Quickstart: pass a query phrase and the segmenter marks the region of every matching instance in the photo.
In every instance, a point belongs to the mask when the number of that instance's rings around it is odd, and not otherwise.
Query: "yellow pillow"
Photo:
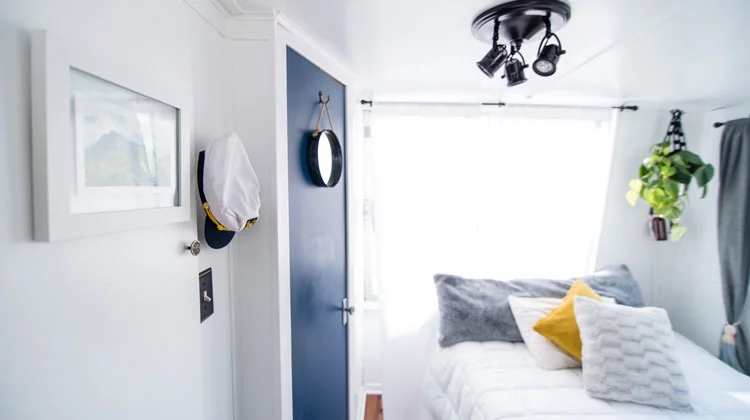
[[[582,343],[580,337],[580,331],[575,318],[574,307],[574,296],[582,296],[601,301],[601,297],[592,289],[581,280],[576,280],[563,299],[562,303],[545,317],[536,322],[533,328],[536,332],[545,337],[579,361],[581,361],[582,355]]]

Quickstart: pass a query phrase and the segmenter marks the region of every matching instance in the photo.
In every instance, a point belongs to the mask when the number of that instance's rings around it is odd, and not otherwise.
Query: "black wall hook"
[[[319,102],[324,105],[326,105],[330,102],[331,98],[330,95],[327,95],[327,97],[325,101],[323,100],[323,96],[324,96],[322,91],[319,91]]]

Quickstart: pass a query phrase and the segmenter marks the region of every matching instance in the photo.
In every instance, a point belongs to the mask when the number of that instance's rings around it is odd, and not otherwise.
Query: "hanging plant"
[[[664,141],[653,145],[649,150],[650,155],[643,162],[639,169],[639,178],[630,181],[630,190],[626,195],[627,201],[634,207],[639,197],[645,201],[652,209],[654,214],[669,221],[671,225],[669,232],[670,240],[679,241],[686,234],[686,227],[679,223],[682,214],[686,207],[689,198],[687,193],[693,179],[698,187],[702,189],[701,198],[706,197],[709,182],[713,179],[715,171],[713,165],[704,163],[700,156],[687,150],[684,134],[682,130],[681,119],[683,112],[679,110],[673,110],[670,124]]]

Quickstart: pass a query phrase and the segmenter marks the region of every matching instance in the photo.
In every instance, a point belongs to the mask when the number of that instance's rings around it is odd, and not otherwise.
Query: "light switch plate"
[[[212,269],[208,268],[199,274],[200,309],[201,324],[204,321],[214,313],[214,301],[212,279]]]

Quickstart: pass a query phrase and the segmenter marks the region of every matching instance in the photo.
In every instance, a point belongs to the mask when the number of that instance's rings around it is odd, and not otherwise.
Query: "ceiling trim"
[[[221,0],[185,0],[183,2],[196,12],[203,20],[223,37],[228,37],[230,29],[231,16],[230,12],[226,9]]]
[[[210,0],[212,1],[216,1],[220,2],[227,11],[231,14],[235,15],[239,15],[249,12],[239,4],[237,0]]]
[[[277,16],[277,22],[280,27],[285,30],[299,41],[298,44],[303,44],[312,51],[315,51],[317,56],[321,62],[315,64],[325,69],[332,68],[337,68],[336,74],[331,76],[349,87],[355,79],[350,63],[338,54],[334,52],[335,50],[325,41],[305,30],[287,15],[280,12]],[[316,60],[312,60],[311,57],[306,57],[315,63]]]
[[[261,21],[276,20],[279,15],[282,15],[279,11],[272,9],[258,9],[256,10],[251,10],[243,12],[243,14],[233,16],[232,19],[236,21]]]
[[[322,52],[328,62],[333,63],[342,70],[343,74],[350,80],[354,79],[350,63],[338,54],[334,53],[335,49],[324,40],[312,34],[287,15],[277,10],[267,9],[265,10],[250,10],[241,15],[235,15],[230,18],[229,38],[233,40],[253,41],[268,40],[274,37],[276,28],[281,28],[301,42],[316,51]]]
[[[268,40],[273,39],[275,29],[279,16],[279,12],[274,10],[253,10],[240,15],[236,15],[231,18],[229,37],[233,40],[253,41]]]

